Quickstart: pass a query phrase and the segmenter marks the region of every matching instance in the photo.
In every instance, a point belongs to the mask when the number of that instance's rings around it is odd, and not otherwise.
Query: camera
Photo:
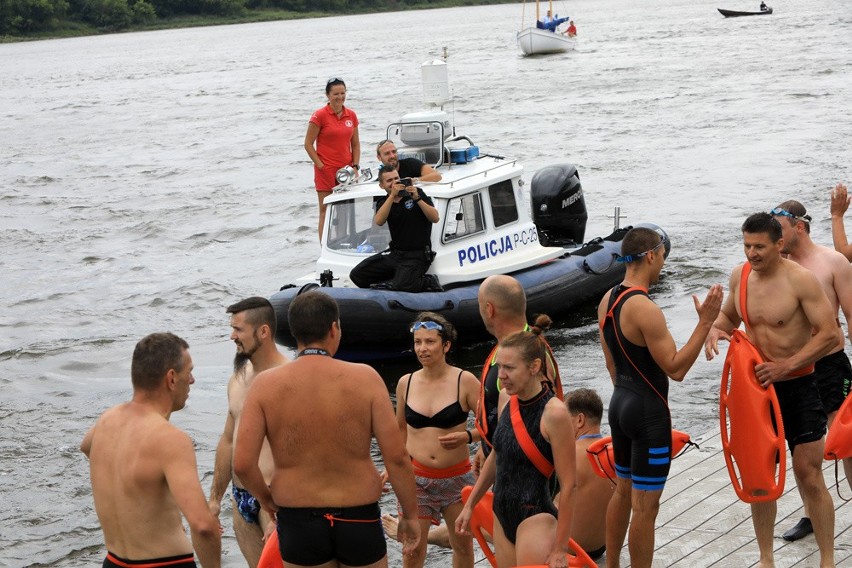
[[[400,178],[399,182],[404,186],[409,187],[413,185],[412,179],[410,178]]]

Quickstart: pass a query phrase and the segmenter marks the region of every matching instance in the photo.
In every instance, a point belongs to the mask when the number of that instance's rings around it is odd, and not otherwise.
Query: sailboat
[[[534,55],[564,52],[573,49],[577,39],[556,31],[556,24],[550,29],[538,27],[537,23],[542,21],[540,14],[540,1],[536,0],[536,25],[529,27],[524,27],[518,32],[517,37],[518,44],[524,55]],[[553,14],[553,1],[549,0],[549,12]]]

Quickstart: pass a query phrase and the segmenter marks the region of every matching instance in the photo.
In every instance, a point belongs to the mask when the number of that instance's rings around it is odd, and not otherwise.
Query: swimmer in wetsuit
[[[719,284],[712,286],[703,304],[693,297],[700,320],[686,345],[678,350],[670,334],[662,311],[648,296],[648,285],[657,281],[665,259],[665,241],[652,229],[638,227],[629,231],[622,242],[621,261],[627,264],[625,280],[604,296],[598,308],[601,344],[608,370],[615,387],[609,410],[617,477],[616,491],[609,503],[606,524],[607,568],[618,568],[625,536],[630,526],[629,549],[631,566],[643,567],[651,566],[654,548],[654,524],[670,464],[671,422],[667,401],[668,377],[681,382],[700,352],[703,342],[721,307],[722,289]]]
[[[574,436],[570,415],[565,405],[547,389],[541,371],[546,355],[541,341],[531,332],[519,332],[504,339],[497,354],[500,381],[502,386],[500,415],[494,437],[494,449],[487,459],[469,499],[455,524],[457,532],[468,534],[473,507],[494,483],[494,545],[499,567],[546,563],[550,566],[565,566],[574,504],[576,467]],[[560,488],[558,513],[552,502],[549,481],[555,472]]]
[[[473,374],[448,364],[446,356],[456,339],[456,333],[452,324],[439,314],[425,312],[420,314],[411,326],[414,348],[422,369],[401,378],[397,386],[397,421],[412,460],[417,487],[418,511],[422,534],[426,534],[430,525],[439,525],[442,516],[451,527],[462,509],[461,490],[464,486],[474,484],[468,445],[479,439],[478,433],[467,429],[468,418],[478,403],[479,383]],[[453,567],[472,567],[474,560],[471,537],[450,532],[448,536],[453,553]],[[423,538],[413,555],[403,558],[403,567],[422,567],[425,561],[427,539]]]

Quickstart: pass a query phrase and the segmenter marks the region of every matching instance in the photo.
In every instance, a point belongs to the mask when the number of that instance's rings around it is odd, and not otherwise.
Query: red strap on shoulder
[[[488,373],[491,366],[491,362],[500,344],[496,344],[493,348],[486,359],[481,372],[480,381],[480,392],[479,401],[475,415],[474,425],[479,433],[484,444],[491,445],[487,438],[488,428],[485,406],[485,381]]]
[[[541,452],[535,444],[530,435],[523,422],[520,411],[520,407],[517,395],[512,395],[510,399],[510,415],[514,432],[520,446],[527,457],[540,472],[548,479],[554,472],[554,466]]]
[[[741,316],[747,330],[751,327],[748,319],[746,306],[747,304],[747,283],[748,277],[752,269],[749,262],[745,262],[742,269],[739,292],[739,299]]]

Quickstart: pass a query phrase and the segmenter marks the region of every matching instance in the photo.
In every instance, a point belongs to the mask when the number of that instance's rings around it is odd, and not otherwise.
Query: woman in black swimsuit
[[[414,343],[414,351],[423,368],[403,377],[398,381],[396,416],[413,464],[418,494],[418,510],[423,538],[414,554],[403,558],[403,567],[423,567],[426,555],[427,533],[431,524],[438,525],[442,515],[448,526],[452,526],[462,508],[461,488],[474,483],[468,445],[479,438],[477,431],[467,429],[468,416],[476,409],[479,391],[479,382],[473,374],[448,364],[446,356],[456,338],[455,330],[447,320],[438,314],[423,312],[411,326]],[[453,568],[472,567],[474,559],[471,537],[450,532],[449,536],[453,554]]]
[[[501,342],[497,355],[501,392],[498,424],[494,433],[494,448],[485,463],[469,499],[456,522],[456,531],[467,535],[473,507],[496,480],[494,492],[494,545],[499,568],[522,565],[540,565],[545,563],[552,568],[567,567],[568,543],[574,504],[576,466],[574,433],[567,407],[546,388],[541,369],[546,356],[541,341],[531,332],[518,332]],[[558,512],[552,500],[549,481],[554,472],[559,482]]]

